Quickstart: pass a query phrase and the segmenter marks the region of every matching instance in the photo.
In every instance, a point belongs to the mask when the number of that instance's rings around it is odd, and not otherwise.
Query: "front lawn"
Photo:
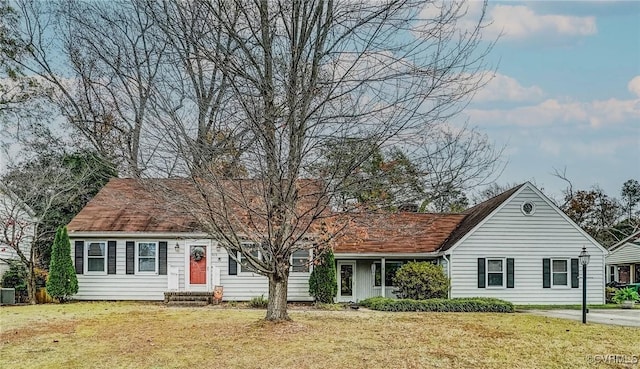
[[[0,367],[41,368],[188,368],[209,367],[232,368],[422,368],[426,367],[537,368],[584,368],[590,366],[589,358],[601,354],[640,355],[638,340],[640,329],[592,324],[583,325],[578,322],[541,317],[528,314],[470,313],[392,313],[372,311],[321,311],[302,309],[290,311],[294,322],[277,324],[263,322],[264,311],[215,307],[195,308],[166,307],[160,304],[128,303],[74,303],[65,305],[43,305],[0,308]]]

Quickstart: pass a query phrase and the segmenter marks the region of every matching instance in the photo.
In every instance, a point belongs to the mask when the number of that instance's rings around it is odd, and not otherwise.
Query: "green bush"
[[[412,299],[396,299],[381,297],[374,297],[360,301],[360,305],[374,310],[398,312],[407,312],[411,311],[426,312],[493,312],[510,313],[514,311],[514,307],[512,303],[502,300],[491,298],[465,298],[443,299],[414,300]]]
[[[630,287],[625,287],[627,288],[620,289],[616,291],[613,297],[613,301],[614,301],[619,304],[625,301],[635,301],[640,300],[640,296],[637,291]]]
[[[337,292],[337,285],[335,261],[333,253],[331,249],[328,249],[322,256],[319,263],[315,265],[309,279],[309,294],[314,297],[315,301],[321,303],[333,303]]]
[[[70,299],[70,296],[78,292],[78,283],[73,262],[71,258],[70,251],[71,246],[66,227],[58,227],[52,248],[51,258],[49,270],[49,275],[46,284],[47,291],[50,296],[62,302]]]
[[[435,265],[429,262],[409,262],[397,270],[393,279],[394,285],[398,288],[394,292],[399,298],[404,299],[424,300],[438,298],[446,298],[448,294],[449,284],[449,280],[441,266]]]
[[[249,306],[252,308],[256,308],[263,309],[267,308],[268,303],[268,299],[265,298],[264,295],[260,295],[262,296],[252,298],[249,302]]]
[[[27,291],[27,271],[25,267],[21,262],[14,260],[7,260],[9,268],[2,276],[1,285],[5,288],[15,288],[16,292],[21,291]]]

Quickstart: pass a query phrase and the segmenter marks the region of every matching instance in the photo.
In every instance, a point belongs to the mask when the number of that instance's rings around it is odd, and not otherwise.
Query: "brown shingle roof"
[[[177,207],[168,206],[154,197],[136,179],[125,179],[115,178],[110,180],[88,204],[76,215],[68,225],[69,232],[83,231],[88,232],[180,232],[199,231],[196,221],[190,215],[180,211]],[[187,187],[189,182],[179,179],[161,180],[166,184],[176,187]]]
[[[348,228],[333,241],[335,252],[340,253],[421,253],[447,250],[451,247],[519,189],[524,185],[520,185],[473,207],[460,214],[401,213],[363,213],[351,214]],[[169,200],[152,196],[148,189],[135,179],[112,179],[73,219],[68,226],[69,232],[138,232],[161,233],[203,232],[197,220],[190,214],[171,204]],[[153,179],[146,182],[167,187],[178,193],[194,194],[193,183],[183,179]],[[240,214],[238,218],[245,222],[248,215]],[[239,188],[247,188],[241,184]]]
[[[334,249],[336,253],[417,253],[437,251],[441,245],[464,218],[463,214],[398,213],[364,213],[362,214],[355,214],[344,234],[338,237],[334,242]]]

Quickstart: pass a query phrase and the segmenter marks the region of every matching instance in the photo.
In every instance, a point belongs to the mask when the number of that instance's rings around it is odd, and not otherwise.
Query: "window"
[[[310,254],[310,250],[298,250],[293,253],[291,263],[292,267],[291,272],[299,272],[306,273],[310,271],[310,261],[311,259]]]
[[[634,283],[640,283],[640,264],[635,264],[634,281]]]
[[[238,252],[238,260],[240,264],[240,273],[251,273],[255,271],[249,268],[249,262],[247,259],[242,253]],[[256,244],[243,244],[243,247],[255,258],[261,260],[261,254],[259,250],[259,246]]]
[[[92,242],[88,243],[86,250],[87,267],[87,272],[90,273],[94,272],[97,273],[106,273],[106,242]]]
[[[385,261],[385,287],[394,287],[393,278],[395,275],[397,270],[404,264],[402,261]],[[381,262],[375,262],[374,286],[381,287],[381,277],[382,271],[381,266]]]
[[[615,275],[615,267],[613,266],[609,266],[608,271],[609,269],[609,277],[608,281],[611,282],[616,280]]]
[[[568,264],[567,260],[552,260],[552,286],[568,286]]]
[[[156,273],[157,269],[157,243],[153,242],[139,242],[137,245],[136,259],[137,271],[141,273]]]
[[[505,278],[504,277],[504,259],[487,259],[487,283],[488,287],[503,287]]]

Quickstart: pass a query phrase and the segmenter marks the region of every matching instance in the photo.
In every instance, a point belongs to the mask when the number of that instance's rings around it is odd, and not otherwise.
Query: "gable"
[[[602,253],[607,253],[606,249],[579,227],[545,196],[530,183],[525,183],[516,190],[489,214],[458,240],[455,244],[450,246],[449,253],[471,238],[482,239],[489,238],[495,240],[498,245],[498,240],[503,240],[505,244],[524,243],[529,242],[533,244],[550,243],[560,245],[564,243],[573,245],[580,243]],[[534,212],[530,215],[525,215],[521,207],[526,203],[534,204]]]
[[[606,258],[606,264],[617,264],[636,263],[640,262],[640,242],[628,242],[622,245],[621,245],[609,254]]]

